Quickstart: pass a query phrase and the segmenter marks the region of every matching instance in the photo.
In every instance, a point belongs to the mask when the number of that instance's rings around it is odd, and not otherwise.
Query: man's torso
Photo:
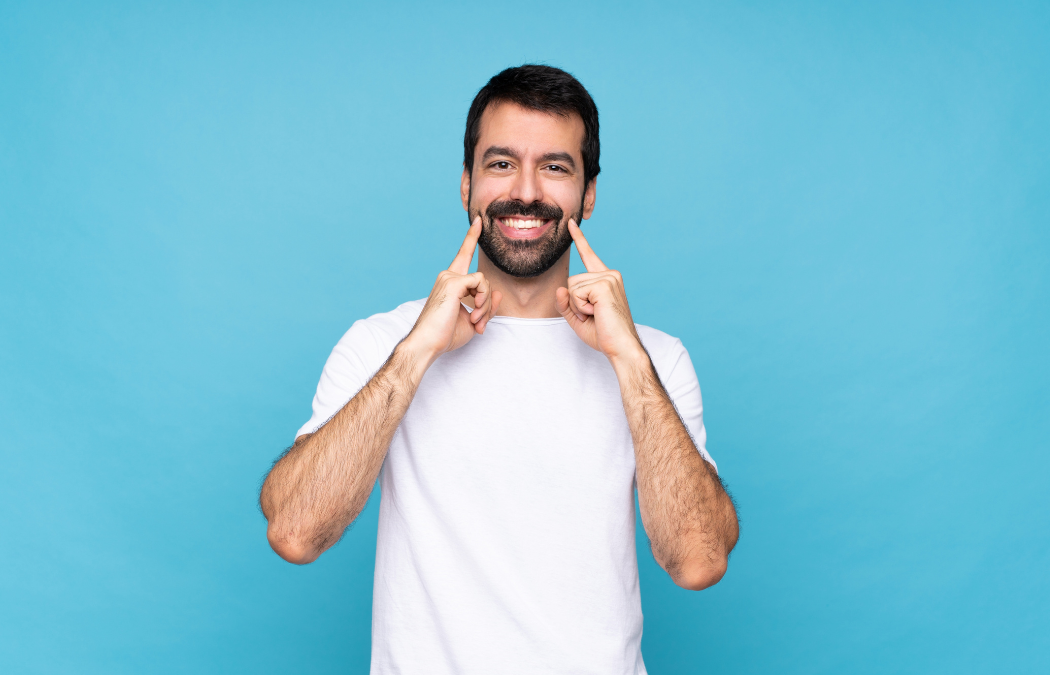
[[[564,320],[496,317],[464,347],[441,356],[427,372],[391,444],[379,481],[382,489],[373,604],[372,673],[645,673],[640,651],[642,620],[635,549],[634,452],[616,377],[607,359],[581,342]],[[412,326],[424,302],[417,301],[355,324],[330,357],[315,398],[314,416],[300,433],[313,431],[361,388]],[[641,325],[638,330],[659,373],[702,453],[704,438],[699,392],[692,366],[679,341]]]

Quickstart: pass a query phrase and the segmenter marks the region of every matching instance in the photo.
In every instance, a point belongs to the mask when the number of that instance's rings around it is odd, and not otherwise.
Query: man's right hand
[[[308,564],[335,543],[365,506],[386,457],[388,447],[413,398],[425,371],[438,356],[466,344],[474,335],[482,333],[499,306],[502,294],[490,290],[489,283],[481,273],[467,274],[482,227],[480,217],[473,221],[461,248],[448,270],[441,273],[413,329],[369,382],[343,408],[313,434],[301,438],[274,466],[261,489],[260,505],[268,521],[267,535],[273,549],[284,559],[297,564]],[[472,296],[475,309],[468,312],[461,300]]]
[[[482,334],[488,321],[496,313],[502,297],[500,291],[490,291],[489,283],[481,272],[468,274],[469,269],[482,228],[481,217],[477,216],[472,223],[462,246],[449,268],[439,274],[435,284],[415,325],[402,344],[423,360],[422,366],[426,368],[440,355],[463,346],[476,334]],[[470,295],[473,299],[474,311],[468,311],[461,302]]]

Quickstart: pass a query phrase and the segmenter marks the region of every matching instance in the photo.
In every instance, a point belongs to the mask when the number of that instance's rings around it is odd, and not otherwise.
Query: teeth
[[[538,220],[534,219],[526,220],[514,218],[507,218],[502,221],[509,226],[519,230],[528,229],[533,229],[542,226],[544,222],[543,220]]]

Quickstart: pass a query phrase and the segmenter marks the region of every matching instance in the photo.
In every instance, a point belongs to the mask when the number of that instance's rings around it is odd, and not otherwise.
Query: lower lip
[[[500,229],[505,236],[514,239],[534,239],[541,236],[551,227],[554,222],[553,220],[549,220],[539,227],[527,229],[519,229],[505,225],[501,219],[496,219]]]

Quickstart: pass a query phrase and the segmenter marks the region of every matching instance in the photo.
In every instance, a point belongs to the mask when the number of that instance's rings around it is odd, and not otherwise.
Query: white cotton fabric
[[[584,344],[564,320],[493,317],[484,332],[460,349],[442,356],[429,368],[392,442],[380,476],[381,496],[373,604],[372,675],[503,675],[544,673],[645,674],[641,653],[642,621],[635,543],[634,451],[615,373],[605,356]],[[364,386],[414,324],[425,302],[421,299],[353,324],[327,360],[313,403],[313,415],[298,435],[316,431]],[[700,389],[689,357],[680,340],[639,324],[637,331],[700,452],[707,458]]]

